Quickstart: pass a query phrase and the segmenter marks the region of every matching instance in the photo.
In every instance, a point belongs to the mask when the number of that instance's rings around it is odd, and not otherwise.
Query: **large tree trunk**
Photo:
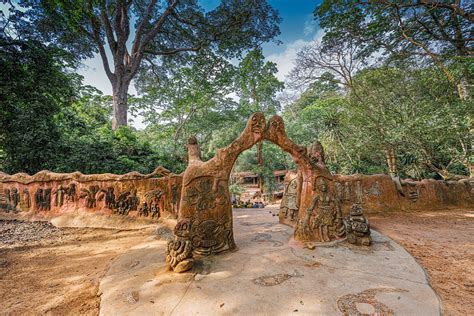
[[[115,130],[122,126],[126,126],[127,124],[128,101],[127,94],[130,82],[122,82],[118,81],[113,85],[113,108],[112,129]]]
[[[387,146],[385,150],[387,164],[389,171],[390,176],[395,177],[397,174],[397,167],[396,160],[395,149],[391,146]]]

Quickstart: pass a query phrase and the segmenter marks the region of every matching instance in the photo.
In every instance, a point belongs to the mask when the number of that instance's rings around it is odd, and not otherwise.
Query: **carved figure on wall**
[[[190,206],[194,208],[194,210],[198,212],[202,212],[220,205],[224,205],[229,203],[229,199],[226,198],[224,183],[220,182],[217,186],[217,190],[213,188],[214,184],[214,179],[211,177],[202,177],[196,179],[186,188],[183,199],[184,201],[189,202]]]
[[[75,202],[76,198],[76,184],[72,183],[67,186],[61,185],[59,185],[52,193],[55,197],[54,205],[59,207],[63,206],[65,201],[68,202]]]
[[[345,223],[347,239],[350,243],[359,245],[368,246],[372,243],[369,221],[363,214],[362,207],[360,203],[356,203],[351,206],[349,217],[346,219]]]
[[[59,207],[63,206],[64,201],[64,197],[67,189],[61,185],[57,186],[59,187],[52,193],[55,195],[55,201],[54,205]]]
[[[24,188],[23,191],[23,200],[24,206],[26,209],[30,209],[31,205],[31,200],[28,188]]]
[[[130,193],[129,191],[125,191],[125,192],[120,193],[116,201],[116,203],[117,213],[121,215],[127,215],[130,209],[129,206],[128,201],[128,197]]]
[[[196,217],[192,219],[193,234],[191,239],[194,252],[201,255],[209,255],[213,253],[218,253],[228,249],[229,245],[235,248],[235,245],[232,236],[232,228],[229,220],[226,215],[223,216],[218,220],[198,218],[200,214],[196,214]]]
[[[76,185],[75,183],[71,183],[66,189],[65,191],[66,195],[66,201],[71,202],[75,202],[76,198],[76,191],[77,193]]]
[[[351,194],[352,190],[351,187],[351,183],[349,182],[345,182],[344,187],[344,198],[346,201],[350,201],[351,199]]]
[[[331,240],[329,234],[329,228],[334,227],[336,236],[341,238],[344,234],[344,229],[340,207],[338,201],[330,195],[326,181],[323,177],[316,178],[314,187],[318,187],[319,193],[314,196],[310,205],[307,210],[310,218],[310,226],[313,231],[318,231],[318,240],[327,242]]]
[[[38,188],[36,191],[34,196],[35,200],[36,209],[41,211],[43,208],[43,190],[42,188]]]
[[[187,219],[183,220],[180,220],[175,227],[174,232],[174,240],[170,241],[167,246],[167,251],[166,262],[171,269],[175,272],[179,273],[187,271],[191,269],[193,265],[193,252],[192,245],[190,240],[191,228],[191,222]]]
[[[11,190],[10,201],[12,208],[12,210],[16,210],[18,205],[20,201],[20,195],[17,188],[12,188]]]
[[[408,187],[408,198],[413,202],[417,202],[419,198],[420,194],[418,189],[415,183],[409,183],[407,187]]]
[[[285,187],[282,199],[280,206],[280,211],[283,214],[284,218],[288,218],[290,215],[290,220],[294,222],[297,217],[298,208],[297,204],[298,186],[298,180],[299,179],[295,178],[289,182]]]
[[[377,197],[380,196],[380,186],[378,181],[376,181],[371,187],[365,190],[365,192],[368,196],[369,195]]]
[[[137,190],[135,189],[133,189],[131,194],[127,199],[129,211],[136,211],[139,205],[139,199],[137,196]]]
[[[82,188],[81,189],[81,193],[79,197],[80,199],[85,198],[86,198],[86,204],[87,208],[95,208],[96,206],[97,198],[97,194],[100,190],[98,185],[92,185],[88,188],[90,189]]]
[[[362,203],[363,196],[363,192],[362,185],[360,180],[357,180],[356,183],[356,187],[355,191],[356,195],[356,199],[358,203]]]
[[[146,202],[143,202],[141,206],[138,211],[138,215],[141,216],[148,217],[148,206]]]
[[[156,189],[145,193],[145,197],[146,201],[148,207],[152,218],[159,218],[160,216],[160,203],[161,197],[165,194],[160,189]]]
[[[50,210],[51,204],[51,193],[52,189],[51,188],[41,189],[43,188],[38,188],[35,194],[35,199],[36,209],[40,211],[49,210]]]
[[[44,190],[44,194],[43,205],[45,210],[50,210],[51,206],[51,194],[52,190],[51,188],[47,188]]]
[[[106,191],[104,192],[105,194],[105,201],[106,207],[110,209],[114,209],[116,204],[115,197],[114,188],[112,187],[108,187]]]
[[[8,212],[14,209],[13,208],[11,201],[11,194],[10,190],[6,188],[2,194],[0,191],[0,209],[6,210]]]
[[[11,211],[12,210],[11,203],[11,194],[10,189],[6,188],[4,189],[5,201],[5,208],[7,211]]]

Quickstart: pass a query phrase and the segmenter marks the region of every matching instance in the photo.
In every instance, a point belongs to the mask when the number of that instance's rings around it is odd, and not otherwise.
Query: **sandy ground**
[[[93,229],[87,228],[52,228],[47,225],[33,224],[33,228],[39,230],[42,238],[28,238],[31,227],[23,222],[16,222],[0,221],[0,232],[3,236],[0,240],[0,296],[2,300],[2,309],[0,314],[15,315],[47,314],[60,315],[98,315],[100,300],[98,294],[98,285],[113,259],[154,232],[152,229],[130,230]],[[20,234],[14,239],[15,232]]]
[[[431,285],[440,297],[444,306],[445,315],[472,315],[474,311],[474,212],[450,211],[448,212],[399,213],[372,216],[370,218],[372,227],[380,232],[389,236],[409,251],[428,273]]]
[[[33,230],[41,230],[41,237],[29,237],[32,227],[22,226],[21,221],[16,223],[0,221],[0,280],[1,314],[42,314],[97,315],[99,306],[98,285],[113,259],[155,232],[150,228],[135,230],[97,229],[87,228],[57,228],[41,225]],[[370,216],[373,228],[389,236],[406,248],[427,271],[433,287],[442,300],[446,315],[468,315],[474,310],[474,214],[458,211],[443,212],[403,213]]]

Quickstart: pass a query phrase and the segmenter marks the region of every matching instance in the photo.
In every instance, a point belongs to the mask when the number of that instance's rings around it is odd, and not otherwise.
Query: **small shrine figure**
[[[372,242],[369,222],[367,218],[363,214],[361,203],[357,203],[352,205],[350,210],[350,214],[346,222],[346,232],[348,241],[353,244],[366,246],[370,246]]]
[[[334,226],[336,236],[341,238],[344,234],[344,228],[339,204],[336,199],[333,198],[330,193],[326,181],[323,177],[318,177],[315,182],[315,187],[318,187],[319,193],[314,196],[310,205],[307,209],[307,212],[310,218],[309,223],[311,230],[318,230],[318,238],[320,241],[327,242],[331,240],[329,234],[329,228]]]
[[[170,241],[167,246],[167,253],[166,262],[173,271],[179,273],[187,271],[191,269],[193,265],[193,261],[192,244],[190,240],[191,224],[190,220],[185,219],[179,221],[175,227],[174,232],[175,235],[174,240]]]

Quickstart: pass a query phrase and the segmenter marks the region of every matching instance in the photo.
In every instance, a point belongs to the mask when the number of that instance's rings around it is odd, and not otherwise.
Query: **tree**
[[[248,110],[249,115],[254,112],[262,112],[268,115],[276,114],[280,107],[279,103],[276,98],[276,94],[283,89],[284,84],[277,79],[275,75],[278,71],[275,63],[266,61],[260,48],[250,51],[240,63],[238,67],[237,84],[241,107]],[[262,152],[263,140],[257,143],[257,158],[259,166],[263,166],[263,156]],[[263,194],[263,178],[259,177],[260,189]]]
[[[207,50],[203,50],[193,56],[189,56],[179,61],[167,57],[161,65],[151,65],[143,68],[140,72],[137,79],[137,90],[142,97],[138,101],[137,110],[142,112],[149,126],[146,132],[155,135],[155,141],[159,141],[162,146],[166,143],[170,143],[169,150],[175,158],[183,162],[188,154],[183,150],[190,134],[199,137],[201,146],[205,151],[205,157],[210,150],[209,145],[212,135],[215,131],[229,126],[237,118],[234,112],[239,105],[228,96],[233,90],[232,86],[235,73],[234,67],[224,59]]]
[[[449,65],[455,61],[468,62],[472,55],[472,36],[474,16],[474,4],[469,1],[424,1],[373,0],[362,1],[326,0],[315,9],[315,15],[326,32],[324,40],[350,40],[355,41],[360,50],[358,57],[385,56],[391,59],[411,59],[418,63],[423,60],[434,64],[442,71],[452,85],[458,89],[458,94],[462,100],[468,97],[467,85],[468,77],[467,69],[458,77],[449,69]]]
[[[3,152],[1,167],[6,173],[25,172],[33,173],[43,169],[53,169],[57,160],[57,150],[61,137],[59,129],[56,123],[56,118],[62,107],[75,97],[75,88],[78,78],[74,75],[65,72],[69,58],[64,51],[51,47],[47,47],[35,41],[22,41],[13,39],[0,35],[0,90],[0,148]]]
[[[384,153],[388,170],[391,175],[406,174],[417,177],[423,174],[423,169],[438,173],[443,179],[452,176],[447,168],[455,162],[465,162],[468,154],[464,149],[470,143],[467,118],[469,107],[468,103],[459,100],[446,79],[437,72],[431,68],[419,70],[383,67],[374,69],[366,69],[356,76],[354,83],[359,94],[350,96],[347,109],[352,127],[352,136],[358,138],[359,146],[364,147],[370,150]]]
[[[30,21],[35,26],[30,29],[30,23],[23,23],[28,26],[21,30],[30,36],[41,37],[44,41],[58,43],[79,57],[91,57],[96,53],[100,54],[105,72],[111,83],[113,95],[113,115],[112,128],[116,130],[119,126],[127,125],[127,117],[128,103],[127,94],[130,83],[141,67],[143,60],[153,60],[188,52],[195,52],[205,48],[209,48],[228,57],[234,56],[245,49],[249,49],[263,42],[270,40],[279,34],[278,24],[280,19],[277,12],[264,0],[223,0],[215,9],[206,12],[196,1],[188,0],[106,1],[46,0],[23,0],[18,3],[27,10],[22,16],[23,21]],[[113,58],[110,62],[107,50]]]
[[[353,77],[357,71],[361,69],[362,61],[356,58],[359,49],[356,43],[353,41],[336,40],[331,38],[320,42],[316,41],[302,48],[297,54],[295,62],[295,66],[291,71],[289,77],[292,88],[304,88],[311,84],[317,80],[321,79],[325,81],[330,81],[334,84],[341,85],[345,90],[349,90],[353,89]]]

